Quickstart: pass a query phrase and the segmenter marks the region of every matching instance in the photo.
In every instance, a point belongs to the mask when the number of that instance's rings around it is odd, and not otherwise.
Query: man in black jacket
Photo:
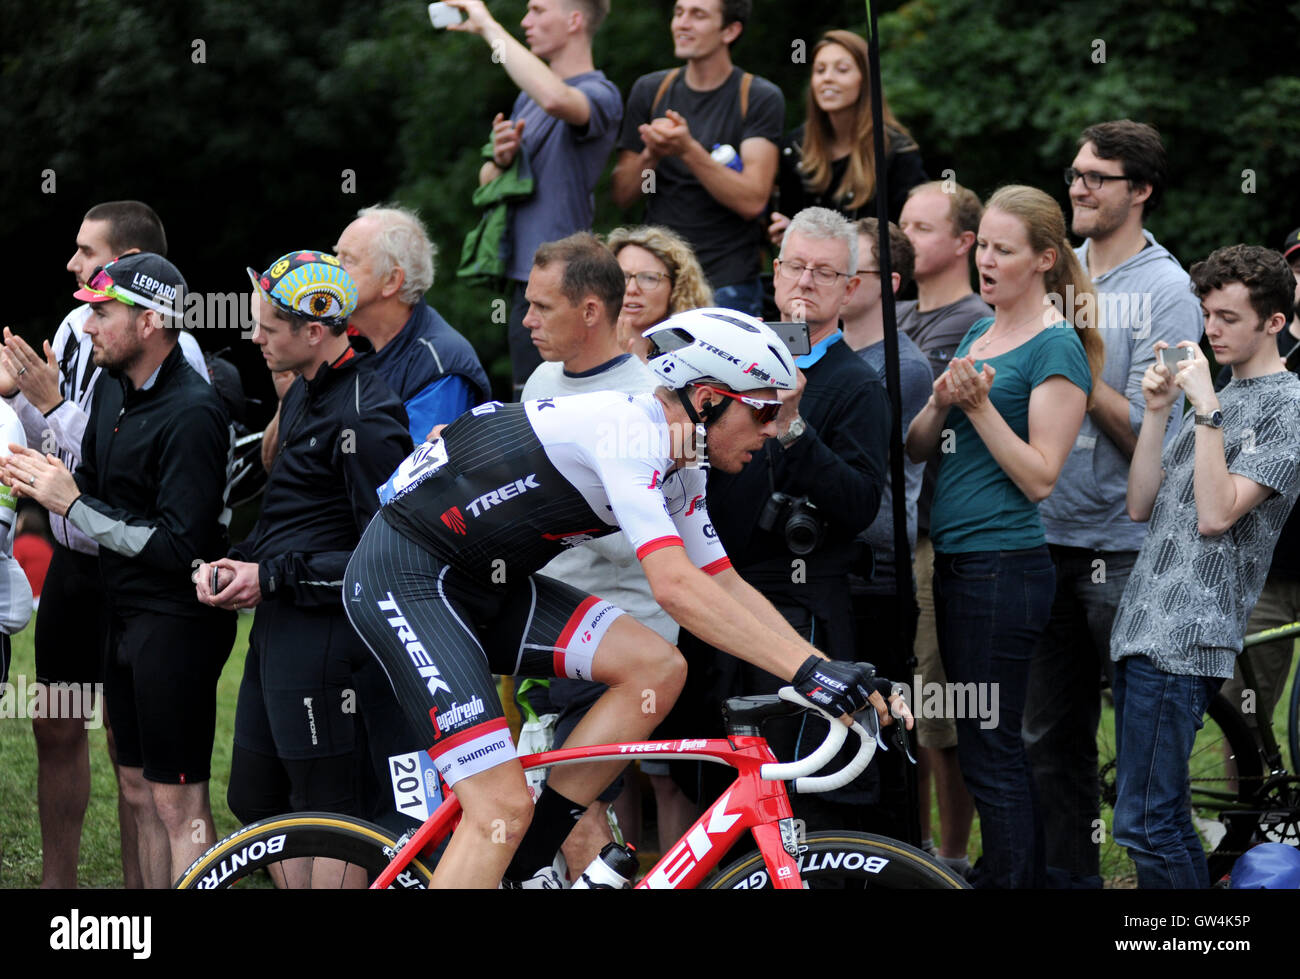
[[[165,887],[214,841],[207,783],[214,732],[216,683],[234,640],[235,616],[196,603],[189,578],[200,555],[225,546],[225,529],[219,524],[231,442],[224,411],[212,387],[189,366],[177,343],[186,282],[171,263],[154,253],[138,253],[104,266],[74,296],[93,305],[84,332],[92,338],[94,363],[108,372],[97,390],[82,446],[82,459],[74,477],[63,464],[30,449],[13,452],[0,477],[96,541],[109,609],[105,695],[117,744],[122,788],[137,829],[144,886]]]
[[[874,371],[843,342],[838,316],[858,286],[856,229],[846,218],[826,208],[807,208],[792,219],[775,266],[776,303],[784,319],[807,322],[812,350],[796,360],[803,386],[795,392],[783,392],[783,405],[776,421],[777,435],[736,475],[709,470],[708,499],[712,521],[737,571],[781,612],[794,629],[833,659],[857,660],[848,577],[859,556],[854,540],[875,518],[886,478],[890,410],[885,390]],[[783,681],[735,658],[701,653],[694,637],[683,636],[681,645],[690,666],[682,711],[670,720],[674,733],[693,711],[701,723],[717,725],[720,701],[731,695],[775,692]],[[793,756],[799,732],[769,723],[767,735],[783,760]],[[803,731],[804,743],[818,744],[815,733]]]
[[[356,302],[357,286],[333,255],[301,250],[285,255],[254,280],[254,336],[271,370],[299,372],[281,404],[283,427],[265,491],[261,516],[250,537],[214,563],[201,565],[195,582],[199,601],[224,608],[257,608],[238,703],[228,800],[234,815],[247,822],[289,811],[309,809],[361,814],[359,773],[354,757],[358,705],[354,671],[372,659],[344,616],[341,598],[343,571],[360,535],[380,505],[375,490],[413,449],[401,401],[350,346],[345,328]]]

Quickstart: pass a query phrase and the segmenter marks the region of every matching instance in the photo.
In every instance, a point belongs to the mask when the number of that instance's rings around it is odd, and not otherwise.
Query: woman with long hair
[[[934,590],[940,649],[948,681],[977,692],[979,711],[957,716],[959,766],[980,814],[984,856],[972,879],[978,887],[1041,887],[1046,882],[1042,830],[1021,727],[1032,650],[1048,620],[1055,592],[1055,574],[1036,504],[1050,494],[1078,433],[1105,354],[1100,336],[1089,321],[1096,305],[1091,283],[1069,244],[1062,209],[1049,195],[1029,186],[1006,186],[988,200],[975,244],[980,294],[996,313],[973,324],[907,432],[907,453],[916,462],[938,454],[940,465],[930,521],[935,553]]]
[[[646,329],[679,312],[713,305],[713,294],[701,266],[689,244],[678,234],[663,226],[616,227],[609,235],[606,242],[623,269],[626,281],[626,291],[618,322],[619,341],[623,347],[644,361],[649,357],[650,343],[641,336]]]
[[[876,174],[867,43],[857,34],[844,30],[828,30],[813,48],[812,75],[806,99],[805,123],[786,136],[781,145],[777,184],[778,198],[770,217],[769,238],[779,246],[790,217],[807,206],[824,206],[854,218],[875,216]],[[909,190],[927,179],[918,146],[906,128],[895,117],[882,93],[882,100],[890,220],[897,222]]]

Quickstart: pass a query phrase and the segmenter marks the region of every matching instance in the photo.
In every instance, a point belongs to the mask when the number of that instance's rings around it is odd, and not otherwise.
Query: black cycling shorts
[[[241,748],[286,760],[335,757],[353,752],[358,706],[353,673],[370,655],[343,614],[322,610],[305,610],[271,600],[258,605],[250,636],[236,712],[234,743]]]
[[[118,609],[109,613],[105,697],[120,766],[142,768],[146,780],[177,785],[208,781],[215,725],[217,681],[234,642],[236,614],[214,608],[192,617],[144,611]]]
[[[105,596],[97,556],[83,554],[56,543],[43,587],[35,622],[35,672],[37,680],[43,683],[98,683],[104,680],[104,647],[106,628]]]
[[[563,676],[590,680],[593,655],[610,624],[624,613],[614,605],[539,574],[494,582],[475,579],[406,538],[379,516],[373,519],[349,562],[344,581],[345,609],[353,625],[382,665],[401,705],[425,739],[440,774],[449,784],[517,757],[492,675]]]

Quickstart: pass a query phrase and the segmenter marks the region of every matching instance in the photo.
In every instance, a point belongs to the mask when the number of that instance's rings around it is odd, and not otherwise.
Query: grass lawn
[[[0,718],[0,888],[39,887],[41,876],[41,847],[36,794],[37,774],[36,751],[30,721],[25,716]],[[81,887],[106,888],[123,886],[116,809],[117,787],[107,754],[102,726],[89,731],[91,762],[91,796],[83,830],[78,881]],[[236,830],[239,824],[226,805],[227,778],[229,773],[236,699],[253,615],[240,614],[236,643],[220,678],[210,794],[218,839]],[[22,675],[30,683],[34,677],[33,625],[12,640],[13,661],[10,670],[11,685]]]

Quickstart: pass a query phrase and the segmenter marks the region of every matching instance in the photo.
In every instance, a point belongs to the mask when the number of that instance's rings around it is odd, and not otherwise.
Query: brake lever
[[[890,712],[894,719],[895,737],[897,745],[911,764],[916,765],[917,761],[911,749],[909,735],[898,705],[905,703],[901,695],[898,700],[890,704]],[[900,693],[902,689],[901,685],[895,684],[891,692],[891,696]]]

